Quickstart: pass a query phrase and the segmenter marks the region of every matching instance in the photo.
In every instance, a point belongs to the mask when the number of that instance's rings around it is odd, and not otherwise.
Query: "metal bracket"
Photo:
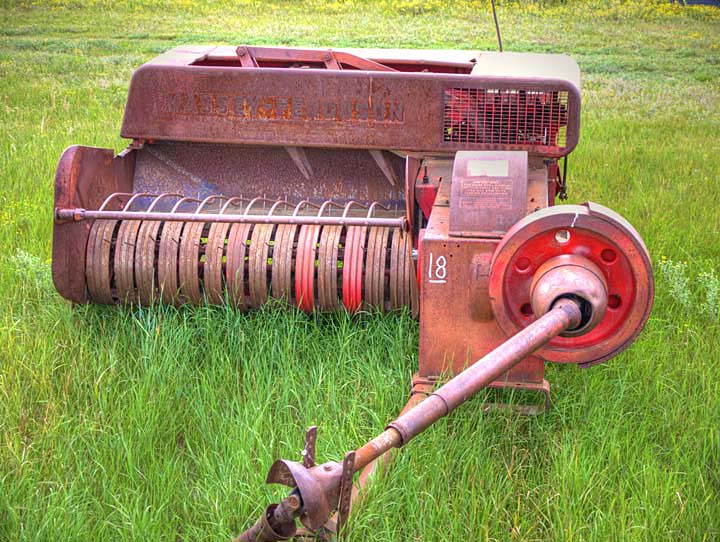
[[[369,150],[370,154],[383,173],[390,185],[398,187],[399,183],[397,176],[387,155],[381,150]]]
[[[337,535],[339,541],[342,536],[342,532],[349,516],[351,503],[355,456],[355,451],[350,451],[345,456],[343,462],[343,467],[338,505]]]
[[[530,392],[541,393],[544,399],[542,404],[536,404],[488,402],[483,405],[483,411],[487,412],[492,410],[513,412],[525,416],[536,416],[542,414],[551,408],[552,404],[550,386],[547,380],[543,379],[542,383],[495,381],[488,385],[488,388],[511,390],[517,390],[523,392]]]
[[[312,426],[306,430],[305,443],[302,453],[302,458],[303,466],[308,469],[313,467],[315,464],[315,458],[316,456],[315,451],[317,435],[317,426]]]
[[[304,148],[300,147],[286,146],[285,149],[288,154],[291,158],[293,162],[306,180],[310,180],[314,174],[310,163],[305,152]]]

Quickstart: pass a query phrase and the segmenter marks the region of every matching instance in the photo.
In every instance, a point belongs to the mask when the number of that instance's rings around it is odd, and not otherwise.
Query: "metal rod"
[[[495,26],[498,43],[499,48],[499,52],[503,52],[503,48],[500,30],[499,24],[497,16],[496,9],[495,0],[491,0],[493,15]]]
[[[563,298],[556,303],[553,309],[450,380],[427,398],[391,422],[385,431],[355,451],[355,471],[359,470],[394,447],[401,447],[441,418],[447,415],[493,381],[538,349],[564,331],[579,326],[582,317],[580,308],[575,301]]]
[[[146,220],[175,222],[232,223],[284,224],[307,225],[333,225],[356,226],[397,227],[407,230],[406,217],[387,218],[310,216],[250,215],[217,214],[207,213],[200,214],[193,212],[152,212],[130,211],[96,211],[79,208],[69,208],[63,209],[57,208],[54,213],[57,221],[80,221],[90,219],[125,220]]]
[[[364,467],[360,473],[357,482],[353,487],[352,501],[354,507],[358,500],[362,498],[364,489],[370,479],[379,468],[388,466],[392,457],[392,453],[386,453],[373,460]],[[407,403],[403,408],[399,414],[402,415],[414,407],[425,399],[428,396],[420,391],[411,395]]]

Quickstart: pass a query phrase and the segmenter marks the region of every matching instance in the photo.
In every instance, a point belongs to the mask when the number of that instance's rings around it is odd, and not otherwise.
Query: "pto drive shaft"
[[[331,462],[309,468],[291,461],[276,461],[268,476],[268,483],[281,483],[294,488],[291,494],[279,504],[267,507],[259,521],[239,536],[238,541],[254,542],[287,540],[296,534],[295,518],[299,517],[302,523],[312,531],[316,531],[330,519],[332,513],[338,508],[343,480],[347,478],[393,448],[402,446],[437,421],[471,398],[479,391],[561,333],[579,328],[583,320],[581,304],[574,299],[560,297],[549,311],[452,379],[424,400],[389,424],[385,431],[354,452],[354,459],[349,473],[340,463]]]
[[[389,424],[385,431],[356,451],[355,468],[360,469],[393,447],[400,447],[434,423],[451,412],[521,361],[561,333],[579,326],[582,319],[581,308],[575,300],[562,298],[555,303],[550,311],[453,378],[434,392],[427,398]]]

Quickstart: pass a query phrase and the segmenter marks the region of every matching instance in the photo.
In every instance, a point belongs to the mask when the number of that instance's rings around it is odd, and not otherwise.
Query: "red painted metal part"
[[[505,333],[511,334],[533,320],[532,309],[528,310],[530,286],[535,272],[543,263],[561,254],[573,254],[587,258],[601,269],[607,281],[609,297],[607,313],[600,323],[591,331],[579,337],[557,337],[537,354],[548,361],[589,365],[604,361],[618,354],[633,341],[646,322],[652,307],[653,295],[653,275],[649,256],[643,242],[632,226],[620,216],[604,207],[590,203],[584,206],[566,205],[547,209],[528,216],[510,230],[498,247],[493,257],[489,291],[494,313]]]
[[[315,294],[314,285],[316,250],[317,240],[319,233],[319,227],[310,225],[301,227],[297,247],[298,254],[296,263],[295,278],[295,288],[298,306],[302,310],[306,312],[313,312],[315,304]]]
[[[439,184],[429,184],[417,184],[415,187],[415,199],[422,212],[425,219],[429,220],[433,205],[438,192]]]
[[[133,221],[154,220],[174,222],[221,223],[285,224],[306,225],[334,225],[357,226],[398,227],[407,230],[407,223],[405,217],[386,218],[354,216],[344,217],[317,216],[309,215],[298,216],[280,215],[252,215],[207,213],[201,214],[186,212],[153,212],[131,211],[96,211],[79,208],[55,209],[56,222],[79,222],[85,220],[122,220]]]
[[[345,52],[340,51],[313,49],[304,49],[265,47],[241,46],[236,48],[237,58],[232,56],[216,57],[209,59],[205,59],[197,64],[207,66],[232,66],[233,61],[239,61],[241,66],[247,68],[269,67],[302,68],[348,69],[374,71],[397,71],[391,67]]]
[[[133,170],[135,165],[135,153],[124,153],[113,159],[113,150],[79,146],[72,146],[65,150],[59,162],[55,179],[55,207],[69,208],[80,207],[98,208],[108,194],[119,191],[124,192],[131,191]],[[53,230],[52,276],[56,288],[63,297],[75,303],[86,303],[88,299],[85,277],[86,248],[91,226],[90,222],[62,223],[55,222]]]
[[[365,237],[365,228],[357,227],[352,227],[347,230],[345,241],[342,280],[343,303],[348,312],[354,312],[359,309],[362,302],[362,265],[363,245]]]

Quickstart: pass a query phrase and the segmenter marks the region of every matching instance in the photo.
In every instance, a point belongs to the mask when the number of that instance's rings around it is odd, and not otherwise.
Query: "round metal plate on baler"
[[[224,297],[223,264],[223,259],[225,255],[225,245],[230,225],[229,223],[213,223],[210,228],[205,251],[204,274],[204,289],[209,303],[218,304],[222,304]]]
[[[333,311],[340,308],[340,301],[338,289],[338,259],[340,240],[343,228],[342,226],[324,226],[320,238],[319,245],[318,266],[317,270],[318,276],[318,293],[319,309],[327,311]]]
[[[270,247],[270,241],[275,227],[274,225],[260,224],[254,228],[250,243],[249,274],[250,302],[252,307],[257,308],[266,303],[268,298],[268,262]]]
[[[246,300],[245,289],[246,281],[245,266],[248,239],[251,233],[252,224],[232,224],[228,238],[226,261],[226,282],[228,295],[232,306],[239,310],[246,310],[248,305]]]
[[[158,284],[160,290],[162,302],[168,304],[178,304],[182,302],[179,296],[178,269],[178,249],[183,226],[183,222],[165,222],[160,237],[160,243],[157,262]]]
[[[365,301],[368,308],[380,308],[382,311],[385,300],[385,274],[387,251],[387,245],[389,230],[383,227],[372,227],[368,236],[368,243],[366,260],[365,279]]]
[[[271,277],[271,291],[274,298],[290,302],[293,290],[292,279],[292,270],[294,255],[296,233],[299,226],[287,224],[282,224],[277,227],[274,241]]]
[[[306,312],[312,312],[315,307],[315,268],[318,238],[322,226],[316,225],[303,225],[300,229],[297,245],[295,268],[295,300],[299,308]]]
[[[648,318],[652,307],[654,288],[652,267],[648,252],[638,233],[624,218],[607,208],[593,203],[582,205],[566,205],[546,208],[531,214],[521,220],[508,231],[498,246],[492,260],[489,286],[491,303],[497,322],[509,337],[537,319],[532,310],[530,289],[536,271],[549,259],[565,254],[581,255],[595,264],[604,274],[608,288],[608,305],[605,315],[595,328],[583,335],[575,337],[556,337],[536,354],[547,361],[577,363],[585,366],[602,362],[616,355],[632,343],[640,332]]]
[[[180,290],[185,298],[194,304],[198,304],[202,302],[203,298],[199,265],[200,257],[200,251],[205,248],[202,245],[202,236],[205,223],[199,222],[189,222],[184,225],[180,242],[179,255],[179,282]]]
[[[111,285],[112,279],[112,273],[110,261],[113,244],[113,234],[119,221],[115,220],[96,220],[93,224],[90,231],[87,248],[86,267],[86,278],[89,296],[94,302],[110,304],[114,302]]]
[[[350,312],[354,312],[358,310],[362,304],[363,299],[363,272],[365,245],[367,234],[367,227],[361,226],[350,226],[346,231],[345,244],[343,254],[342,286],[343,302],[346,309]]]
[[[135,251],[135,257],[134,268],[138,299],[141,304],[151,304],[157,300],[155,289],[156,249],[159,234],[162,222],[158,221],[143,221],[138,233]]]
[[[135,250],[138,232],[141,224],[141,221],[122,221],[117,233],[114,258],[114,266],[115,286],[119,303],[133,303],[137,302],[137,292],[135,287],[134,266]]]

